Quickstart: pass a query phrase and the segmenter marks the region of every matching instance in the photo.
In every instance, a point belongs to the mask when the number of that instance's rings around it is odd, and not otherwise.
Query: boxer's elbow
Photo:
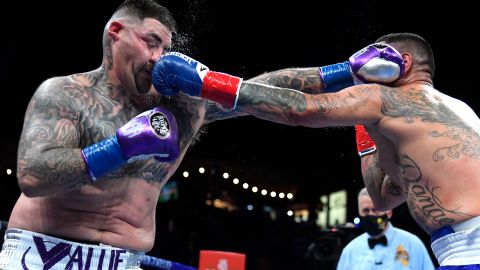
[[[20,189],[24,195],[30,198],[46,196],[50,195],[50,193],[46,185],[43,183],[36,177],[32,175],[25,173],[19,173],[17,176]]]

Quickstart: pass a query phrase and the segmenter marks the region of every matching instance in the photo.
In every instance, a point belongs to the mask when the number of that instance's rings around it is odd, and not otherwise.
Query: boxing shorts
[[[0,255],[0,270],[41,270],[45,269],[60,270],[72,269],[93,270],[141,270],[140,265],[144,252],[135,251],[118,248],[101,244],[85,244],[71,241],[25,230],[17,229],[8,229],[5,234],[5,240]]]

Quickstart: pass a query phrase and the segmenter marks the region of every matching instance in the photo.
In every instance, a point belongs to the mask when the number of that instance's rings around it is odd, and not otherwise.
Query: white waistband
[[[56,269],[109,270],[121,270],[140,269],[140,263],[144,253],[135,251],[122,249],[103,245],[91,245],[73,242],[29,231],[17,229],[8,229],[5,234],[5,241],[0,256],[0,269],[5,270],[30,269],[28,270],[45,269]]]
[[[440,265],[440,266],[451,265],[463,265],[480,264],[480,227],[468,229],[449,234],[435,240],[431,245],[432,250]]]
[[[480,216],[476,216],[478,217],[475,217],[457,224],[451,226],[454,231],[457,232],[472,229],[480,227]]]

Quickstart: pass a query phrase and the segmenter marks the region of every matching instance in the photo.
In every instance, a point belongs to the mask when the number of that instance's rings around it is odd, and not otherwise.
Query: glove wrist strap
[[[350,65],[348,61],[344,62],[331,65],[320,67],[319,70],[320,77],[321,77],[325,86],[324,92],[336,92],[344,88],[355,85],[352,76]]]
[[[117,140],[116,136],[113,136],[99,142],[86,147],[82,151],[82,155],[87,166],[88,173],[92,181],[92,182],[96,182],[98,177],[102,176],[108,172],[120,167],[128,162],[126,158],[125,158],[122,150]]]
[[[241,78],[218,72],[208,71],[206,75],[203,80],[203,86],[201,92],[201,97],[214,101],[220,104],[224,107],[230,109],[235,109],[236,103],[237,101],[239,88],[241,84],[242,80]]]

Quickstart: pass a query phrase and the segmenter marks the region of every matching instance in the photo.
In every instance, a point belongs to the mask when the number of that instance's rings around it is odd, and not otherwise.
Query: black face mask
[[[369,216],[360,217],[360,227],[371,236],[375,236],[380,234],[385,228],[388,222],[388,218],[387,214],[385,214],[381,216],[367,215]]]

